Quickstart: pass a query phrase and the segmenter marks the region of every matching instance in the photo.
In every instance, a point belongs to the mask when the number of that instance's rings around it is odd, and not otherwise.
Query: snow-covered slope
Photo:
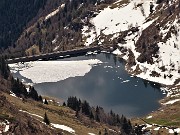
[[[174,19],[169,19],[170,21],[168,23],[163,20],[168,20],[167,15],[162,19],[161,15],[159,15],[159,11],[161,13],[169,11],[168,7],[173,6],[178,1],[170,2],[168,6],[164,3],[159,4],[161,5],[156,4],[156,0],[129,0],[129,2],[124,2],[124,0],[120,0],[102,10],[98,14],[98,15],[90,20],[90,23],[94,25],[93,27],[89,27],[85,25],[82,30],[83,38],[87,40],[85,40],[85,45],[91,45],[93,42],[98,41],[98,44],[106,44],[107,41],[111,43],[116,39],[120,38],[126,31],[126,35],[123,38],[124,42],[115,42],[119,47],[117,48],[125,48],[126,50],[130,49],[132,51],[135,58],[135,65],[131,66],[132,67],[127,69],[133,74],[145,79],[153,81],[167,85],[172,85],[176,80],[180,78],[180,61],[180,36],[179,38],[180,32],[180,26],[178,22],[178,18]],[[151,30],[151,26],[157,27],[161,24],[162,22],[159,32],[159,36],[158,40],[154,39],[154,43],[160,48],[157,53],[157,57],[149,56],[153,58],[153,63],[143,62],[138,61],[138,59],[142,53],[141,51],[137,51],[138,44],[142,39],[148,41],[148,37],[143,39],[143,31]],[[129,60],[129,52],[123,53],[118,49],[114,51],[114,54],[121,55],[125,60]],[[167,33],[173,28],[171,27],[175,27],[176,31],[175,33],[171,33],[171,36],[167,37]],[[138,74],[134,72],[138,67],[142,71],[138,73]],[[150,13],[150,6],[153,5],[153,13]],[[138,30],[133,32],[129,29],[138,28]],[[148,51],[148,48],[145,53],[145,55]],[[155,35],[149,35],[153,37]],[[157,75],[152,75],[155,73]],[[163,24],[164,22],[167,24]],[[155,7],[160,6],[157,8]],[[177,6],[174,7],[177,8]]]
[[[118,4],[119,3],[124,0],[120,0],[115,3],[117,6],[116,8],[111,8],[113,7],[109,6],[101,11],[100,12],[96,17],[91,19],[91,23],[93,24],[95,28],[87,28],[87,26],[83,26],[85,27],[82,29],[84,36],[91,35],[90,37],[88,37],[85,44],[88,45],[95,41],[95,34],[98,36],[102,33],[106,35],[110,35],[113,34],[113,37],[117,37],[119,32],[127,30],[134,26],[139,26],[144,29],[145,28],[152,22],[145,23],[146,17],[149,16],[150,12],[149,7],[150,9],[150,3],[153,3],[155,7],[155,1],[151,0],[132,0],[128,3],[123,4],[118,6]],[[89,29],[89,32],[88,33],[84,31],[88,31]],[[93,37],[94,40],[92,40],[92,36]]]

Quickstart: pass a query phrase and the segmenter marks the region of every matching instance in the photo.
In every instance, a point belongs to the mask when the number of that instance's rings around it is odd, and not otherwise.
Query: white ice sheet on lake
[[[22,76],[32,80],[33,83],[55,82],[59,81],[64,80],[70,77],[83,76],[91,70],[93,65],[100,63],[103,63],[99,60],[95,59],[90,59],[90,60],[72,61],[40,61],[30,62],[23,64],[26,66],[18,65],[17,63],[15,64],[9,64],[10,68],[11,66],[11,71],[14,72],[18,70],[19,70],[19,72]]]

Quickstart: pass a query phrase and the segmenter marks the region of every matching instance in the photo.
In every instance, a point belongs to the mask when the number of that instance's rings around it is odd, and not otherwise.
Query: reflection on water
[[[117,59],[115,55],[109,54],[105,54],[101,53],[101,54],[90,56],[82,56],[63,59],[63,60],[80,60],[91,59],[95,58],[101,60],[103,63],[93,67],[91,71],[84,76],[80,77],[69,78],[65,80],[57,82],[37,84],[36,83],[35,87],[38,92],[43,95],[47,95],[57,97],[65,100],[66,101],[69,96],[75,96],[79,98],[87,100],[90,104],[95,106],[98,105],[103,107],[106,111],[110,111],[111,109],[115,112],[121,114],[131,117],[141,116],[145,115],[150,112],[157,109],[159,107],[158,100],[164,97],[161,91],[157,87],[156,89],[157,84],[155,85],[149,82],[139,78],[128,75],[124,68],[124,61],[121,59]]]

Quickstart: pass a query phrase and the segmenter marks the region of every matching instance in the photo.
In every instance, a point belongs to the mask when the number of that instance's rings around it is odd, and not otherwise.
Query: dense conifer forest
[[[80,100],[82,99],[78,99],[75,97],[69,97],[67,101],[67,106],[76,111],[76,117],[79,118],[81,117],[81,114],[83,114],[90,118],[91,120],[95,120],[95,121],[108,124],[112,126],[117,126],[121,129],[122,133],[124,132],[126,134],[130,134],[134,132],[130,120],[128,120],[123,114],[121,117],[117,114],[115,114],[111,109],[110,113],[107,114],[102,107],[96,106],[95,108],[90,106],[88,102],[86,100],[82,101]]]
[[[31,1],[23,0],[1,0],[0,3],[0,27],[0,47],[2,47],[4,49],[11,45],[13,46],[18,38],[21,34],[27,25],[31,20],[34,16],[35,17],[39,10],[39,9],[44,7],[46,3],[46,0],[29,0]]]

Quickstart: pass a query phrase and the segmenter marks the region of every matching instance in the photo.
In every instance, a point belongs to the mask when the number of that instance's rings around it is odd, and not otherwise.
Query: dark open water
[[[88,101],[90,105],[95,106],[97,105],[103,107],[108,113],[111,109],[115,112],[121,115],[122,114],[129,117],[143,116],[153,111],[158,109],[160,106],[158,100],[162,99],[166,95],[163,95],[159,88],[159,85],[139,78],[130,76],[125,70],[124,66],[125,64],[123,60],[115,57],[117,56],[110,54],[100,53],[100,54],[88,56],[81,56],[69,58],[62,59],[58,61],[65,60],[74,60],[97,59],[101,60],[103,63],[93,67],[89,73],[82,77],[69,78],[63,81],[46,83],[38,84],[34,85],[35,89],[42,95],[47,95],[63,99],[66,101],[69,96],[75,96],[83,100],[84,99]]]

